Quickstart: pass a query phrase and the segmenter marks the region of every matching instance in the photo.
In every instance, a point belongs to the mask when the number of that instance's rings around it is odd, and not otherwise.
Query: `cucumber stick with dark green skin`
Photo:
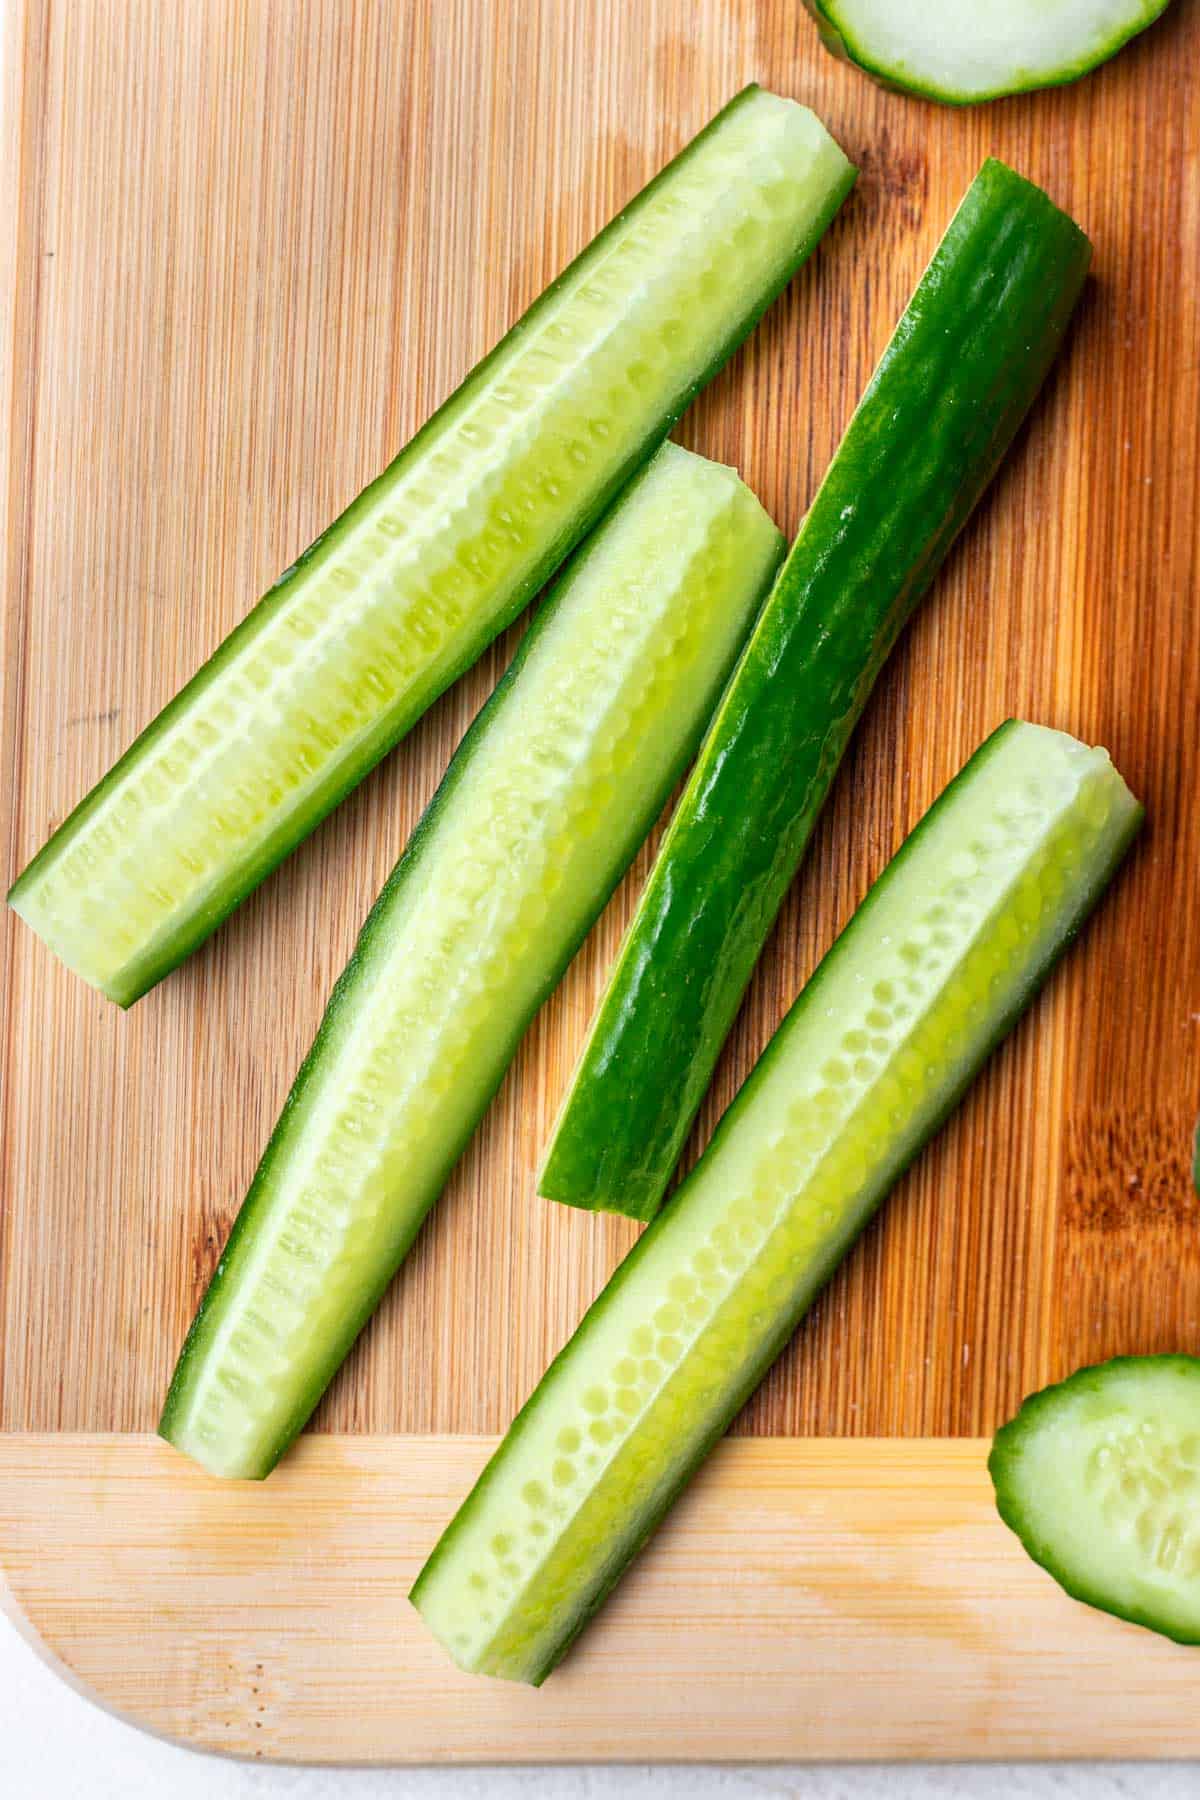
[[[809,982],[722,1120],[704,1156],[626,1258],[525,1406],[427,1563],[411,1595],[432,1630],[464,1669],[537,1683],[549,1672],[777,1356],[799,1320],[903,1169],[944,1119],[991,1050],[1013,1024],[1102,891],[1137,827],[1142,812],[1104,752],[1043,728],[1011,721],[988,740],[903,845]]]
[[[127,1006],[189,953],[364,775],[512,619],[589,528],[804,260],[850,187],[854,171],[813,113],[752,87],[736,98],[567,270],[391,464],[279,582],[64,823],[15,884],[10,903],[68,965],[116,1001]]]
[[[1187,1644],[1200,1644],[1200,1357],[1171,1354],[1121,1357],[1083,1370],[1027,1399],[1015,1417],[997,1433],[989,1461],[999,1512],[1027,1550],[1074,1598]]]
[[[867,696],[902,626],[924,592],[1019,426],[1057,350],[1089,264],[1090,246],[1079,228],[1038,189],[997,161],[988,161],[967,194],[918,287],[846,432],[726,693],[658,856],[596,1014],[539,1178],[539,1192],[549,1198],[649,1219],[659,1205],[745,989]]]
[[[891,88],[950,104],[964,105],[1074,81],[1108,60],[1163,13],[1169,0],[920,0],[805,0],[827,48]]]
[[[379,1298],[507,1068],[520,1036],[608,897],[694,749],[784,549],[780,533],[736,475],[668,443],[634,481],[587,544],[529,630],[506,677],[471,729],[368,920],[270,1142],[180,1358],[160,1427],[165,1436],[217,1475],[262,1477],[298,1432]]]

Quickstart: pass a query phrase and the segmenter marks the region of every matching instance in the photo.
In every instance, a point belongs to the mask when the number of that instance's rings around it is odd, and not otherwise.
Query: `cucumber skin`
[[[575,519],[572,529],[550,544],[540,562],[510,598],[508,605],[467,642],[445,676],[414,695],[405,709],[381,718],[351,761],[336,765],[307,807],[271,835],[238,876],[223,885],[213,901],[164,946],[133,965],[122,991],[107,995],[125,1010],[201,945],[247,897],[409,731],[443,692],[477,661],[489,644],[511,624],[664,440],[699,392],[710,382],[807,260],[852,187],[858,171],[849,165],[845,179],[787,265],[781,279],[735,326],[708,367],[681,389],[673,405]],[[742,90],[591,240],[380,473],[281,575],[206,662],[139,735],[108,772],[75,807],[13,883],[6,900],[16,909],[42,867],[68,843],[75,827],[95,809],[128,766],[149,751],[164,729],[277,609],[294,579],[320,552],[336,548],[343,535],[420,446],[437,433],[495,361],[620,226],[630,210],[659,187],[717,129],[763,90],[754,82]]]
[[[1087,922],[1141,827],[1145,808],[1137,806],[1104,874],[1034,979],[992,1023],[992,1029],[963,1067],[944,1103],[896,1166],[872,1206],[865,1211],[852,1234],[828,1248],[806,1300],[796,1309],[781,1313],[762,1351],[713,1420],[711,1427],[688,1451],[643,1516],[644,1524],[627,1550],[623,1546],[588,1605],[530,1684],[540,1687],[606,1599],[792,1338],[798,1325],[909,1168],[955,1110],[980,1069],[1026,1011]],[[989,736],[933,803],[870,888],[845,930],[827,951],[717,1125],[705,1155],[706,1159],[751,1100],[763,1073],[785,1051],[789,1025],[802,1011],[821,1003],[822,991],[850,926],[885,900],[890,877],[919,847],[926,825],[934,821],[956,792],[1022,721],[1010,718]],[[607,1309],[678,1205],[686,1202],[686,1184],[681,1184],[631,1248],[514,1419],[506,1435],[435,1546],[408,1595],[419,1611],[422,1585],[438,1560],[453,1549],[461,1528],[485,1498],[496,1459],[519,1441],[522,1423],[593,1314]]]
[[[835,57],[866,74],[878,85],[889,91],[957,108],[986,104],[996,100],[1071,84],[1100,68],[1158,19],[1170,4],[1170,0],[1160,0],[1157,10],[1144,21],[1112,40],[1099,55],[1082,59],[1056,75],[1015,82],[977,95],[963,95],[914,81],[905,80],[872,61],[868,53],[854,45],[853,41],[837,24],[830,0],[803,0],[803,4],[816,23],[822,44]]]
[[[557,588],[540,608],[520,642],[506,672],[460,742],[444,776],[369,913],[351,955],[335,985],[318,1031],[293,1083],[180,1352],[158,1426],[158,1434],[171,1443],[175,1419],[186,1410],[192,1368],[206,1354],[209,1324],[220,1320],[223,1277],[239,1257],[243,1238],[252,1240],[256,1226],[257,1198],[269,1205],[274,1161],[285,1149],[291,1112],[303,1104],[306,1087],[319,1071],[326,1042],[335,1036],[340,1013],[355,1004],[355,989],[376,937],[387,937],[391,907],[405,883],[420,871],[424,845],[460,781],[466,776],[492,714],[499,709],[539,639],[555,616]],[[512,1032],[497,1080],[461,1141],[451,1145],[425,1211],[414,1218],[391,1263],[381,1267],[376,1285],[364,1291],[358,1313],[328,1348],[322,1369],[300,1396],[286,1426],[265,1455],[258,1479],[265,1479],[301,1431],[397,1272],[487,1105],[499,1087],[531,1018],[554,990],[694,754],[696,735],[682,744],[645,814],[630,818],[625,851],[607,887],[597,895],[593,913],[545,981],[529,1011]],[[777,531],[779,558],[786,542]]]
[[[987,1464],[1000,1517],[1018,1539],[1028,1556],[1048,1573],[1071,1598],[1114,1617],[1145,1628],[1184,1646],[1200,1645],[1200,1634],[1178,1634],[1140,1608],[1123,1608],[1085,1584],[1075,1582],[1057,1564],[1052,1555],[1036,1546],[1027,1534],[1011,1474],[1025,1430],[1045,1412],[1052,1412],[1059,1397],[1073,1388],[1095,1388],[1106,1373],[1120,1369],[1135,1370],[1147,1364],[1174,1368],[1196,1382],[1200,1393],[1200,1358],[1178,1352],[1146,1356],[1130,1355],[1117,1357],[1079,1369],[1060,1383],[1051,1384],[1026,1398],[1015,1416],[996,1432]]]
[[[568,1091],[537,1188],[545,1198],[647,1220],[658,1208],[759,955],[799,863],[847,743],[887,655],[1012,440],[1058,348],[1091,259],[1088,239],[1038,188],[991,159],[968,191],[891,340],[842,441],[730,683],[656,860]],[[979,291],[998,267],[1004,270],[1005,292],[966,338],[952,329],[960,315],[980,312]],[[944,386],[953,399],[950,419],[930,423],[930,398]],[[1022,236],[1009,262],[1009,239]]]

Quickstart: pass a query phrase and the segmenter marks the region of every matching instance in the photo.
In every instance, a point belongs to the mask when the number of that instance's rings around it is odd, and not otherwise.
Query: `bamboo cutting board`
[[[91,993],[6,914],[0,1329],[0,1552],[11,1603],[70,1674],[134,1719],[193,1742],[257,1755],[372,1759],[1200,1753],[1195,1656],[1072,1605],[1024,1557],[991,1513],[981,1441],[1029,1389],[1105,1354],[1200,1347],[1200,1212],[1187,1167],[1200,1090],[1200,852],[1196,497],[1200,468],[1200,18],[1186,0],[1116,62],[1079,87],[962,113],[887,94],[824,55],[795,0],[190,0],[10,0],[4,80],[0,402],[6,410],[3,782],[7,879],[275,576],[380,466],[615,208],[749,78],[812,103],[862,169],[859,186],[810,265],[680,427],[683,442],[737,466],[790,533],[959,195],[990,151],[1045,185],[1093,236],[1097,266],[1075,332],[1034,416],[879,686],[727,1050],[689,1155],[694,1155],[808,972],[889,854],[986,731],[1013,711],[1106,743],[1149,811],[1147,837],[1083,942],[831,1287],[722,1450],[564,1670],[536,1695],[457,1676],[402,1603],[407,1584],[484,1455],[633,1236],[633,1226],[538,1201],[532,1174],[594,1001],[650,860],[652,840],[538,1021],[431,1222],[297,1452],[263,1488],[220,1487],[149,1438],[177,1348],[278,1109],[369,904],[516,641],[511,632],[207,947],[126,1015]]]

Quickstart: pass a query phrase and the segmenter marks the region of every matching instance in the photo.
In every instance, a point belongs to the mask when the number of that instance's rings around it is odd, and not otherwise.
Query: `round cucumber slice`
[[[827,47],[890,87],[950,104],[969,104],[1075,80],[1106,61],[1161,14],[1170,0],[923,0],[805,0]]]
[[[996,1434],[989,1464],[1000,1513],[1030,1555],[1074,1598],[1186,1644],[1200,1643],[1200,1357],[1185,1355],[1126,1356],[1085,1369],[1027,1399],[1015,1417]]]

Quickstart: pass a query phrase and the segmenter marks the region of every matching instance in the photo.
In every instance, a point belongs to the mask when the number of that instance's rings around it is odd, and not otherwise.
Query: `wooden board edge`
[[[138,1717],[123,1713],[108,1703],[102,1694],[75,1673],[41,1636],[32,1620],[16,1596],[0,1558],[0,1616],[8,1622],[37,1658],[62,1682],[85,1701],[138,1730],[167,1741],[179,1742],[186,1747],[186,1740],[172,1740]]]
[[[25,1633],[61,1676],[102,1706],[146,1730],[197,1749],[286,1761],[378,1764],[749,1761],[1197,1756],[1196,1654],[1074,1604],[1024,1556],[992,1507],[984,1440],[738,1439],[724,1443],[566,1663],[540,1691],[463,1676],[451,1666],[405,1600],[412,1577],[494,1441],[482,1438],[309,1435],[266,1484],[218,1484],[147,1435],[0,1435],[0,1566]]]

